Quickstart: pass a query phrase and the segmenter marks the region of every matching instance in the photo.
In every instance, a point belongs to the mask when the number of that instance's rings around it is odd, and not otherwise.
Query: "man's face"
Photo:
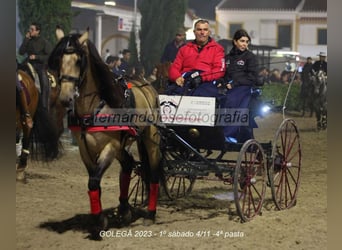
[[[38,36],[40,31],[38,31],[35,25],[31,25],[29,29],[29,32],[31,37],[35,37]]]
[[[175,40],[178,42],[180,42],[184,40],[185,38],[185,34],[176,34],[176,36]]]
[[[124,54],[123,57],[126,61],[129,61],[130,57],[131,57],[131,53],[129,52],[128,52]]]
[[[197,44],[202,45],[206,44],[208,41],[210,35],[209,24],[207,23],[198,23],[195,28],[194,31],[195,36]]]

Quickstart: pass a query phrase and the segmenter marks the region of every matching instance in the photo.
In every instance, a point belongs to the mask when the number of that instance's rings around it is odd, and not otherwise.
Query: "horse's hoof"
[[[144,218],[143,225],[146,226],[150,226],[154,224],[155,223],[155,219],[156,213],[155,211],[148,211],[146,217]]]
[[[108,218],[102,212],[101,214],[95,215],[91,215],[90,224],[89,235],[87,238],[98,241],[102,240],[102,238],[100,234],[100,232],[108,229]]]
[[[17,169],[16,172],[16,181],[21,182],[25,184],[27,183],[26,173],[24,169]]]
[[[102,237],[100,235],[100,231],[96,232],[94,231],[90,233],[87,237],[88,239],[96,241],[101,241],[102,239]]]
[[[118,227],[125,227],[130,225],[132,221],[133,215],[132,217],[132,212],[130,208],[124,211],[120,211],[119,207],[118,209],[114,211],[112,215],[109,215],[110,224],[112,224]]]
[[[150,226],[154,224],[155,222],[155,220],[145,218],[143,221],[143,225],[146,226]]]

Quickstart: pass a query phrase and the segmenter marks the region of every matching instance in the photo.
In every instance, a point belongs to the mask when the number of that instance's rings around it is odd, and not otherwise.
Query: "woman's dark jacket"
[[[262,85],[262,83],[259,83],[258,76],[258,69],[256,57],[250,50],[241,51],[234,46],[231,51],[225,56],[226,66],[225,81],[228,82],[232,80],[233,87],[242,86],[249,86]]]

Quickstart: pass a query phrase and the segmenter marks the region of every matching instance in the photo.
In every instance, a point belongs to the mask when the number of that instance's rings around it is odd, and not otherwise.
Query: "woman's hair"
[[[240,39],[242,37],[248,37],[250,43],[251,43],[251,39],[249,35],[246,30],[242,29],[240,29],[236,31],[233,38],[232,43],[233,47],[234,45],[234,40],[236,41]]]

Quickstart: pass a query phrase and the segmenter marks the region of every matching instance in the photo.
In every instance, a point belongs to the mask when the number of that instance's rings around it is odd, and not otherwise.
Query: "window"
[[[317,44],[320,45],[327,45],[327,29],[318,29],[317,36]]]
[[[283,24],[278,26],[278,47],[283,48],[287,48],[291,49],[292,33],[292,28],[290,24],[287,24],[283,25]]]
[[[233,38],[236,31],[240,29],[242,29],[242,23],[233,23],[229,24],[229,38],[233,39],[231,38]]]

